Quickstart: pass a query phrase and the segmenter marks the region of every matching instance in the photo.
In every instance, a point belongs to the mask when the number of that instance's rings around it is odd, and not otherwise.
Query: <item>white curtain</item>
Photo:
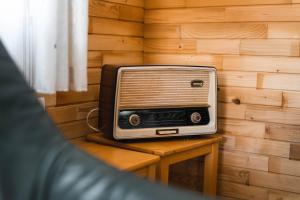
[[[70,89],[77,91],[86,91],[87,87],[87,48],[88,26],[88,0],[0,0],[0,38],[32,87],[39,93],[54,93],[57,91],[67,91]]]

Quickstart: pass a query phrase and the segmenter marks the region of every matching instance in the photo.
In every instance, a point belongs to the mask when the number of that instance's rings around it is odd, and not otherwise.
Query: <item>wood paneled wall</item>
[[[144,0],[90,0],[89,11],[89,33],[88,44],[89,48],[88,57],[88,92],[60,92],[55,95],[50,95],[46,96],[47,111],[68,139],[76,138],[93,131],[86,126],[86,117],[88,112],[92,109],[98,107],[99,88],[101,67],[104,64],[143,64],[143,31],[144,9]],[[91,123],[97,127],[97,111],[91,117]]]
[[[300,4],[299,0],[157,0],[145,0],[144,52],[144,64],[175,64],[208,65],[216,66],[218,70],[219,130],[224,135],[224,140],[221,150],[218,191],[220,195],[235,199],[280,200],[300,199]]]

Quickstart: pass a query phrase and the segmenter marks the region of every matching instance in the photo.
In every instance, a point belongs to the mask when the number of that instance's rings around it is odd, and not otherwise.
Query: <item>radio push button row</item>
[[[136,114],[132,114],[131,116],[130,114],[129,121],[130,125],[134,126],[138,126],[139,125],[141,120],[140,121],[140,116]]]
[[[195,124],[200,122],[201,120],[201,114],[197,112],[193,112],[190,117],[191,121],[191,122],[195,123]]]

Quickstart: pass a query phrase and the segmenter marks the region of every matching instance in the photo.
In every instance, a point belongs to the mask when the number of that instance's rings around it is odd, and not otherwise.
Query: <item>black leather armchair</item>
[[[16,200],[18,199],[27,200],[43,199],[41,200],[53,199],[74,200],[78,199],[91,200],[118,200],[122,199],[127,200],[138,200],[169,199],[176,200],[182,199],[186,200],[201,199],[201,197],[169,188],[160,185],[147,182],[129,174],[116,170],[80,151],[62,137],[55,125],[45,112],[34,95],[34,91],[28,87],[24,79],[0,42],[0,200]]]

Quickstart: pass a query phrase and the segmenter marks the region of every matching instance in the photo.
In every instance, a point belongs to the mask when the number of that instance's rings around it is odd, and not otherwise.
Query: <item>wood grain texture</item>
[[[141,38],[137,37],[116,36],[104,35],[99,35],[91,34],[90,36],[89,34],[89,39],[88,46],[89,50],[117,50],[136,51],[142,51],[143,49],[143,41]]]
[[[194,23],[192,24],[183,24],[181,27],[181,37],[184,38],[202,38],[213,39],[220,38],[218,39],[231,38],[267,38],[267,25],[263,23]],[[222,45],[221,43],[220,46]]]
[[[89,51],[88,54],[88,67],[100,67],[102,64],[102,52],[100,51]]]
[[[165,53],[196,53],[197,46],[196,42],[197,44],[196,40],[186,39],[145,39],[144,42],[144,51],[148,53],[149,52],[158,53],[156,52]]]
[[[244,104],[237,105],[232,103],[218,103],[218,116],[221,117],[226,118],[241,119],[245,119],[245,114],[247,106]]]
[[[213,39],[209,40],[199,39],[197,41],[197,53],[202,53],[221,54],[239,54],[240,48],[240,40],[232,39]]]
[[[269,140],[265,139],[256,138],[239,136],[235,136],[235,146],[234,150],[242,151],[244,152],[261,154],[266,155],[271,155],[289,158],[290,152],[290,143],[286,142]]]
[[[275,173],[290,175],[295,176],[300,176],[300,162],[298,161],[292,160],[286,159],[288,158],[283,158],[272,156],[269,159],[269,171]]]
[[[103,53],[103,65],[105,64],[124,65],[139,65],[143,64],[143,54],[142,52],[128,51],[117,52],[113,51],[115,52],[107,52]]]
[[[76,121],[67,123],[59,124],[58,127],[62,133],[65,138],[70,140],[73,139],[77,138],[82,137],[93,132],[95,132],[87,125],[86,120],[78,120]],[[90,120],[90,124],[94,127],[98,127],[98,120],[97,118],[93,118],[91,119]]]
[[[278,40],[274,40],[270,39],[266,40],[260,39],[242,39],[240,45],[240,54],[245,55],[265,55],[286,56],[299,56],[299,41],[295,40],[283,40],[285,39]]]
[[[219,71],[217,72],[218,76],[218,85],[220,86],[224,86],[228,87],[232,86],[237,87],[251,87],[255,88],[257,83],[257,73],[253,72],[247,72],[229,71]]]
[[[145,53],[144,56],[144,62],[148,64],[164,64],[169,65],[167,64],[180,65],[185,65],[206,66],[210,66],[214,67],[218,69],[221,69],[222,65],[222,56],[213,55],[197,54],[170,54],[150,53]]]
[[[242,22],[249,21],[299,21],[300,19],[300,5],[295,4],[293,5],[280,5],[258,6],[244,6],[230,7],[226,8],[225,16],[225,20],[229,22],[234,21],[239,21],[237,22],[244,21]]]
[[[145,15],[145,23],[183,23],[204,22],[220,22],[224,21],[225,17],[225,8],[217,7],[213,8],[198,8],[176,9],[166,9],[150,10],[146,10]]]
[[[268,200],[268,189],[263,188],[259,187],[252,186],[241,184],[231,182],[227,181],[220,181],[219,184],[219,191],[222,196],[227,196],[240,199],[253,200]]]
[[[143,8],[125,5],[108,2],[101,0],[90,0],[89,3],[89,16],[108,18],[125,20],[132,21],[142,22],[143,20],[144,11]]]
[[[251,169],[264,171],[268,171],[269,165],[269,158],[268,156],[258,155],[259,154],[246,153],[237,151],[233,151],[223,150],[221,151],[220,152],[220,163],[224,164],[222,165],[227,165],[232,166],[246,168]]]
[[[266,133],[265,138],[269,138],[271,139],[284,141],[293,142],[300,142],[300,126],[294,125],[279,124],[273,123],[267,123],[266,128]]]
[[[268,38],[290,38],[299,39],[300,37],[300,23],[298,22],[270,22],[272,23],[268,23]]]
[[[198,7],[219,6],[230,6],[235,5],[233,6],[242,5],[257,5],[272,4],[270,5],[279,4],[286,4],[291,3],[292,0],[269,0],[265,1],[255,0],[242,0],[244,1],[236,0],[212,0],[208,1],[204,0],[164,0],[165,1],[157,0],[146,0],[145,3],[145,8],[148,9],[169,8],[175,8],[194,7]]]
[[[145,24],[144,29],[145,34],[144,35],[145,38],[180,38],[181,36],[181,27],[180,25],[172,24]]]
[[[116,35],[129,36],[138,36],[143,37],[143,24],[135,22],[121,21],[113,19],[109,19],[96,17],[91,17],[89,21],[89,33],[94,34]]]
[[[246,114],[245,115],[246,119],[258,121],[272,122],[286,124],[296,125],[300,125],[300,109],[289,108],[285,108],[268,106],[257,106],[249,105],[246,110]]]
[[[298,143],[291,143],[290,148],[290,159],[295,160],[296,160],[300,161],[300,144]]]
[[[300,92],[284,91],[283,94],[283,106],[286,107],[291,107],[300,108]]]
[[[252,104],[266,105],[281,106],[282,104],[282,95],[283,95],[282,91],[276,90],[267,90],[251,88],[235,87],[219,87],[218,94],[218,100],[222,102],[227,102],[229,103],[234,102],[238,99],[239,103]]]
[[[280,199],[285,200],[298,200],[300,199],[299,194],[289,192],[277,191],[271,190],[273,191],[269,191],[268,198],[268,200],[276,200]]]
[[[68,92],[58,92],[57,95],[57,105],[61,105],[72,104],[81,102],[85,102],[94,101],[98,100],[99,96],[99,85],[89,85],[88,87],[88,91],[86,92],[76,92],[72,91]]]
[[[257,80],[258,82],[257,87],[260,88],[276,89],[289,90],[293,90],[300,91],[300,74],[288,74],[270,73],[259,73],[258,76]]]
[[[300,73],[300,58],[296,57],[286,57],[264,56],[238,56],[232,55],[234,56],[223,56],[223,63],[222,70],[245,71],[267,72],[286,73]]]
[[[98,103],[96,102],[88,102],[90,103],[77,104],[64,106],[54,107],[48,108],[47,111],[50,116],[54,121],[54,122],[58,124],[63,123],[75,121],[80,120],[84,120],[86,117],[89,111],[95,108],[98,108]],[[91,117],[95,117],[99,114],[96,112],[95,112],[91,115]]]
[[[260,138],[264,138],[265,134],[265,131],[266,127],[265,123],[259,122],[255,122],[242,120],[228,119],[219,119],[218,122],[218,127],[219,131],[226,134],[237,135],[253,137]]]

